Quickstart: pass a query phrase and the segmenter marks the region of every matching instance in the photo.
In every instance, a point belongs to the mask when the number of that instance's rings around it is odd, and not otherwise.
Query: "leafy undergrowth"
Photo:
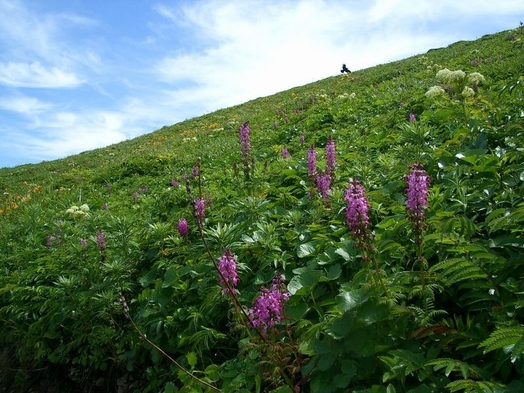
[[[521,392],[524,388],[524,297],[524,204],[523,27],[468,42],[462,42],[404,60],[338,76],[192,119],[126,142],[60,160],[0,170],[0,349],[1,391],[150,392],[478,392]]]

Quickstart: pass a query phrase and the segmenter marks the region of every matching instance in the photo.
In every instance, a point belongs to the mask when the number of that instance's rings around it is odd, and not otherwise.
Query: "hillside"
[[[54,161],[0,170],[0,391],[5,392],[361,392],[519,392],[524,390],[524,263],[524,114],[524,30],[520,28],[432,50],[425,54],[320,81],[172,125],[128,141]]]

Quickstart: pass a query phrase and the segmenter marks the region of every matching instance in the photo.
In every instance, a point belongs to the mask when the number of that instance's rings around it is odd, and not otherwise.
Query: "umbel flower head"
[[[345,199],[347,203],[346,212],[346,221],[351,233],[352,237],[361,241],[365,241],[370,236],[369,227],[369,215],[368,217],[369,204],[367,199],[364,194],[364,187],[357,179],[350,180],[348,189],[346,190]]]
[[[88,204],[84,204],[79,207],[75,205],[72,206],[68,209],[66,211],[71,217],[75,219],[79,219],[89,215],[89,211],[90,211]]]
[[[260,328],[262,332],[266,332],[268,327],[272,327],[277,323],[281,323],[284,319],[284,303],[289,300],[290,295],[285,286],[285,284],[280,273],[277,273],[273,280],[269,289],[261,287],[259,296],[254,300],[253,307],[249,309],[249,318],[253,327]]]
[[[221,258],[218,259],[219,282],[222,288],[222,294],[234,294],[235,288],[239,281],[237,274],[237,264],[236,260],[234,256],[231,252],[229,248],[227,248]]]

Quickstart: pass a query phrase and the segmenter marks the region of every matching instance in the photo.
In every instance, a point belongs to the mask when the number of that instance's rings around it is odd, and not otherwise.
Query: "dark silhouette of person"
[[[351,73],[351,72],[347,67],[345,63],[344,65],[343,63],[342,68],[340,72],[343,73]]]

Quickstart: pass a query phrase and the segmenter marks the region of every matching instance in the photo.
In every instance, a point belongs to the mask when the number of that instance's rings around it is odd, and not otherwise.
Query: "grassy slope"
[[[206,225],[217,233],[213,251],[219,255],[221,244],[238,244],[237,254],[252,270],[244,272],[244,300],[247,305],[257,290],[251,283],[268,282],[267,269],[275,262],[286,271],[286,279],[301,278],[299,267],[321,271],[310,255],[327,255],[350,244],[343,222],[343,190],[352,176],[361,179],[369,191],[378,244],[391,277],[400,272],[409,258],[407,232],[391,223],[403,214],[403,177],[410,163],[421,157],[433,181],[432,210],[427,214],[433,236],[427,252],[431,262],[441,261],[435,250],[456,258],[448,243],[485,245],[490,236],[504,246],[494,249],[493,260],[516,261],[523,239],[516,223],[505,232],[488,218],[499,207],[511,213],[522,201],[522,154],[504,137],[511,136],[521,143],[522,86],[507,89],[522,80],[522,31],[497,33],[471,42],[460,42],[419,56],[358,71],[349,76],[340,75],[169,126],[139,138],[51,162],[0,170],[1,267],[4,271],[1,316],[15,319],[5,344],[25,340],[25,328],[32,332],[27,341],[41,349],[35,356],[53,362],[86,362],[90,371],[106,367],[105,360],[87,358],[77,347],[58,352],[39,339],[39,328],[52,340],[69,333],[60,330],[56,321],[45,321],[55,298],[34,288],[53,291],[59,276],[70,277],[77,263],[99,263],[97,253],[83,254],[76,244],[78,236],[87,236],[94,245],[94,234],[102,227],[118,250],[113,251],[114,265],[103,267],[106,278],[88,273],[91,282],[100,282],[101,290],[92,295],[92,288],[81,280],[64,286],[83,288],[87,297],[74,300],[78,307],[93,308],[93,313],[72,322],[62,315],[56,318],[86,340],[78,345],[105,346],[114,339],[111,331],[100,334],[100,341],[93,340],[87,323],[103,327],[104,321],[116,312],[97,305],[101,298],[111,304],[114,293],[102,283],[123,287],[135,301],[136,316],[165,347],[177,353],[195,351],[204,365],[212,362],[190,327],[184,327],[185,344],[173,344],[174,337],[154,334],[159,323],[146,308],[151,299],[163,305],[165,295],[197,313],[198,303],[218,320],[218,327],[202,316],[201,324],[216,332],[228,324],[191,281],[180,287],[195,297],[164,293],[170,264],[189,260],[204,288],[217,294],[199,254],[198,237],[188,246],[173,238],[178,217],[191,215],[183,189],[170,188],[172,179],[180,179],[200,159],[205,193],[213,199]],[[436,106],[423,95],[436,82],[435,73],[442,68],[482,73],[488,81],[465,117],[457,107]],[[306,149],[313,142],[321,152],[329,134],[337,141],[337,174],[330,199],[332,216],[307,203]],[[348,267],[339,280],[323,289],[325,293],[298,291],[292,302],[295,311],[318,295],[318,313],[335,316],[340,312],[330,301],[357,270]],[[250,121],[256,170],[253,182],[249,185],[232,169],[240,164],[237,129],[245,121]],[[59,226],[68,206],[87,202],[92,210],[92,220],[82,228]],[[311,344],[313,327],[336,336],[337,320],[332,325],[309,314],[298,330],[301,339]],[[310,370],[313,374],[311,389],[329,384],[313,366],[321,368],[329,378],[342,372],[345,363],[319,366],[324,359],[318,352]],[[257,227],[276,233],[267,245],[249,245],[241,230],[252,235]],[[72,234],[50,256],[46,247],[46,236],[63,230]],[[460,304],[452,302],[454,296],[463,295],[464,287],[450,287],[443,291],[441,306],[448,305],[460,314]],[[119,346],[120,362],[146,368],[148,355],[135,348],[134,361],[125,358]],[[411,135],[406,127],[409,114],[414,113],[427,134]],[[323,345],[332,352],[339,349],[326,338],[305,351],[312,355]],[[353,385],[361,389],[371,385],[377,374],[369,373]],[[491,315],[478,314],[478,324],[492,324],[483,338],[496,328]],[[284,145],[294,158],[284,161],[279,155]],[[219,232],[222,224],[231,224],[238,229],[229,233]],[[131,273],[117,264],[135,260]],[[502,236],[510,236],[515,249],[503,244]],[[121,335],[124,348],[129,345],[131,333]],[[271,219],[278,226],[290,225],[286,229],[271,229]],[[405,286],[397,293],[414,297]],[[236,353],[229,349],[222,353],[224,359]],[[493,185],[492,176],[502,185],[499,190]],[[167,316],[179,312],[166,306]],[[461,196],[457,182],[468,192]],[[454,159],[459,154],[466,154],[465,160]],[[110,215],[101,209],[107,202]],[[172,329],[183,329],[182,321]],[[220,343],[218,336],[207,340]],[[300,146],[301,134],[307,145]],[[401,362],[396,354],[390,361]],[[451,381],[438,380],[442,386]],[[337,273],[327,270],[326,277]],[[385,345],[394,345],[383,337]],[[40,304],[48,295],[51,300]]]

